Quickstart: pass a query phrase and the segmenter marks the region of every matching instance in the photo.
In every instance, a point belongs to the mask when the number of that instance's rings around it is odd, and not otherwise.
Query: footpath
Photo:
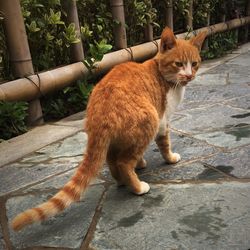
[[[84,112],[77,114],[57,122],[34,128],[25,134],[4,142],[0,143],[0,249],[20,249],[39,250],[46,249],[133,250],[215,250],[246,250],[250,249],[250,42],[222,59],[204,62],[196,79],[188,85],[183,103],[173,117],[171,125],[171,132],[173,151],[180,153],[182,159],[178,164],[169,165],[164,162],[154,142],[152,142],[145,155],[148,164],[146,169],[137,171],[141,180],[148,182],[152,188],[149,193],[139,197],[132,194],[125,188],[118,188],[110,175],[106,166],[81,199],[63,213],[40,224],[32,225],[17,233],[11,230],[9,223],[14,216],[25,209],[30,208],[46,200],[54,194],[69,180],[82,158],[87,139],[86,135],[82,129]]]

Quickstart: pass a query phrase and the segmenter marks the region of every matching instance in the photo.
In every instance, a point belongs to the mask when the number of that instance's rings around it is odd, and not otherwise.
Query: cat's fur
[[[142,63],[129,62],[116,66],[97,84],[92,93],[88,104],[87,111],[86,131],[88,135],[87,149],[82,162],[69,182],[54,196],[46,202],[36,207],[19,214],[12,222],[12,229],[18,230],[31,223],[41,221],[62,211],[73,202],[79,200],[81,194],[85,189],[93,177],[97,175],[106,159],[112,175],[120,185],[126,184],[133,193],[140,195],[148,192],[150,188],[148,184],[139,180],[135,171],[135,167],[142,168],[147,164],[143,158],[143,153],[151,141],[155,139],[163,158],[169,163],[177,163],[180,159],[180,155],[171,151],[168,124],[169,115],[173,112],[183,97],[186,84],[193,79],[201,61],[199,51],[206,36],[203,32],[188,41],[175,38],[173,33],[169,28],[165,28],[161,36],[160,50],[154,58]]]

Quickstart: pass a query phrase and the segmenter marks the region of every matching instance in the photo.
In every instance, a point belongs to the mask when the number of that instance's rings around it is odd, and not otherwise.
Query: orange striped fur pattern
[[[112,175],[119,185],[127,185],[134,194],[141,195],[147,193],[150,188],[146,182],[140,181],[135,171],[136,168],[144,168],[146,164],[143,154],[150,142],[155,139],[163,158],[169,163],[177,163],[180,159],[180,155],[171,151],[168,123],[169,117],[183,97],[185,87],[189,81],[194,78],[201,62],[199,51],[207,34],[201,33],[189,40],[176,39],[173,33],[169,28],[165,28],[161,36],[160,50],[155,57],[142,63],[128,62],[114,67],[96,86],[91,94],[87,109],[86,131],[88,135],[88,142],[86,152],[83,159],[74,175],[59,192],[46,202],[36,207],[17,215],[12,222],[12,228],[17,231],[29,224],[44,220],[59,213],[75,201],[79,200],[81,193],[85,190],[89,183],[98,173],[106,159]]]

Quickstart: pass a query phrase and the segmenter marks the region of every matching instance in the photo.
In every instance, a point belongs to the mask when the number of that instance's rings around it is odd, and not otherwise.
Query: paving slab
[[[219,86],[228,84],[228,73],[220,73],[208,74],[209,71],[205,73],[207,74],[201,74],[196,76],[196,77],[193,81],[188,84],[188,86],[194,86],[196,85],[201,86],[199,85],[206,86]]]
[[[139,197],[130,194],[125,190],[113,187],[108,192],[98,224],[91,243],[91,247],[96,250],[113,249],[136,249],[148,250],[177,249],[202,249],[206,250],[215,249],[248,249],[250,245],[250,183],[231,182],[218,184],[214,183],[210,184],[156,185],[151,185],[152,188],[149,194]]]
[[[47,162],[37,163],[32,165],[24,163],[16,163],[8,165],[4,167],[0,168],[0,196],[7,195],[13,192],[30,185],[35,184],[45,179],[66,171],[76,167],[80,160],[74,157],[73,158],[53,159]]]
[[[225,179],[227,176],[216,170],[208,167],[203,163],[198,161],[190,163],[170,165],[160,166],[159,166],[158,170],[153,171],[138,170],[137,172],[140,177],[141,180],[144,181],[151,183],[158,182],[172,182],[192,180],[192,181],[197,180],[201,180],[205,181],[210,180],[216,180]]]
[[[208,164],[223,172],[239,178],[250,178],[250,166],[249,162],[250,150],[250,146],[239,149],[236,150],[238,151],[234,151],[226,153],[219,153],[207,159],[204,159],[203,162]]]
[[[2,250],[6,249],[5,245],[2,234],[1,227],[0,228],[0,250]]]
[[[75,203],[69,208],[59,215],[39,224],[32,225],[19,232],[13,232],[10,228],[10,239],[15,249],[42,247],[51,247],[59,249],[66,248],[79,249],[89,227],[95,212],[96,207],[105,188],[101,185],[94,185],[89,188],[84,196],[80,201]],[[46,200],[54,194],[53,192],[45,192],[42,194],[28,194],[12,198],[7,201],[7,215],[10,221],[18,213],[28,208],[30,208]]]
[[[242,96],[238,98],[236,98],[232,100],[231,100],[224,103],[233,107],[240,108],[248,110],[250,110],[250,95],[246,95],[248,96]]]
[[[179,110],[184,109],[189,110],[193,108],[198,108],[204,106],[210,106],[216,103],[229,103],[232,99],[235,100],[238,96],[238,100],[243,98],[247,99],[246,95],[250,95],[250,90],[249,85],[244,83],[245,84],[239,84],[239,86],[235,85],[227,85],[221,86],[217,84],[218,85],[213,85],[209,84],[208,86],[202,86],[200,85],[195,87],[191,85],[187,86],[185,95],[184,100],[182,104],[179,109]],[[243,107],[243,101],[241,100],[240,102]]]
[[[216,152],[216,149],[213,147],[204,142],[191,137],[173,132],[171,132],[170,137],[171,137],[172,151],[175,152],[179,153],[181,156],[182,162],[184,161],[188,161],[207,156]],[[149,150],[145,152],[148,156],[148,160],[152,159],[154,157],[162,161],[162,157],[159,152],[159,150],[155,142],[151,142]]]
[[[250,51],[245,52],[247,53],[241,54],[241,55],[234,58],[205,72],[207,76],[205,77],[209,78],[212,75],[227,75],[227,83],[230,84],[249,83],[250,81],[250,73],[248,69],[249,69],[250,61]]]
[[[186,116],[176,121],[172,122],[171,126],[172,126],[180,131],[192,134],[193,135],[202,133],[207,132],[211,132],[224,130],[239,126],[241,124],[249,124],[249,112],[245,110],[241,110],[234,108],[221,104],[215,104],[207,108],[199,108],[191,110],[188,113],[183,111],[182,110],[182,114]]]
[[[37,153],[41,154],[46,155],[50,158],[69,157],[83,155],[87,142],[87,134],[83,132],[80,132],[76,134],[75,135],[68,138],[64,139],[57,143],[51,144],[41,149],[36,151]]]
[[[195,138],[202,140],[204,140],[208,143],[215,146],[222,147],[226,149],[233,149],[233,148],[241,146],[250,144],[250,139],[249,141],[250,135],[250,125],[248,125],[244,123],[233,126],[231,129],[227,129],[223,131],[217,131],[208,133],[204,133],[195,135]]]
[[[144,157],[147,162],[147,168],[142,171],[138,171],[138,174],[144,174],[147,172],[170,171],[171,173],[169,176],[166,172],[166,175],[159,173],[155,179],[159,180],[165,179],[169,177],[171,179],[179,178],[186,179],[191,177],[189,176],[196,176],[204,171],[204,167],[201,163],[199,166],[190,164],[188,172],[189,171],[193,173],[188,174],[184,171],[181,176],[176,176],[179,171],[176,167],[188,161],[192,161],[215,154],[218,150],[202,141],[200,141],[190,137],[172,132],[171,135],[171,139],[173,151],[179,153],[182,157],[181,161],[177,164],[173,165],[171,164],[167,164],[161,155],[157,146],[155,142],[152,142],[146,152]],[[102,175],[112,181],[112,179],[107,166],[102,170]]]
[[[57,175],[48,179],[49,180],[44,181],[39,184],[33,185],[30,187],[26,189],[22,190],[18,192],[18,195],[22,195],[37,192],[35,193],[46,192],[53,192],[55,193],[67,183],[71,178],[74,174],[77,168],[77,166],[75,169],[67,171],[67,172],[60,174]],[[104,181],[98,178],[94,178],[91,182],[90,185],[94,185],[103,183]]]
[[[49,125],[45,125],[43,126],[37,127],[24,134],[6,141],[0,142],[0,167],[17,160],[32,152],[63,138],[67,137],[76,133],[82,129],[75,127],[61,126]]]
[[[70,169],[75,168],[82,159],[84,150],[87,140],[87,136],[85,132],[80,132],[59,142],[53,143],[40,149],[29,155],[23,158],[18,162],[13,163],[0,168],[0,196],[5,195],[11,192],[15,191],[28,185],[35,184],[35,183],[44,179],[63,172]]]

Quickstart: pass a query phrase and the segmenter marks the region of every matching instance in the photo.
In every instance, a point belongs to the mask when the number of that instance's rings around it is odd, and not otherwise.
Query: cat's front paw
[[[181,158],[180,154],[176,153],[171,153],[167,159],[166,160],[168,163],[173,164],[174,164],[180,161],[181,159]]]
[[[135,194],[140,195],[141,195],[145,194],[149,192],[150,188],[149,184],[143,181],[140,182],[141,187],[140,185],[140,191],[139,192],[135,192]]]

